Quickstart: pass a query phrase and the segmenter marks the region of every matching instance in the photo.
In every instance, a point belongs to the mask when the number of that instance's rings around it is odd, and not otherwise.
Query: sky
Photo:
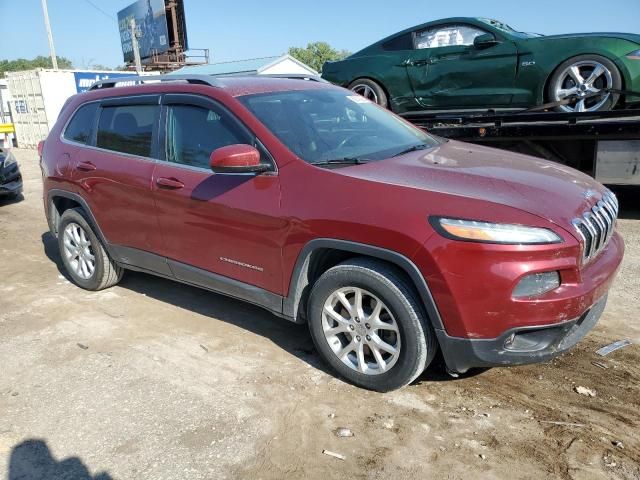
[[[518,30],[548,34],[599,31],[640,33],[640,0],[580,0],[576,2],[553,0],[444,0],[326,0],[322,1],[288,0],[184,0],[190,48],[209,48],[212,62],[244,59],[283,54],[292,46],[303,46],[312,41],[326,41],[339,50],[345,49],[354,52],[386,36],[406,28],[433,20],[454,16],[478,16],[500,19]],[[113,67],[123,63],[116,18],[118,12],[133,0],[48,0],[51,25],[57,54],[71,59],[76,68],[87,68],[97,63]],[[2,20],[2,41],[0,45],[0,59],[30,58],[49,53],[40,0],[0,0],[0,16]]]

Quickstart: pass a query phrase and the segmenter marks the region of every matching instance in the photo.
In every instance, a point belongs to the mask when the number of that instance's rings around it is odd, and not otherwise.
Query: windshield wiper
[[[416,151],[423,150],[431,147],[429,146],[431,145],[423,144],[417,144],[405,149],[394,155],[393,156],[393,157],[397,157],[402,155]]]
[[[328,165],[333,165],[346,164],[350,165],[355,164],[361,164],[368,163],[370,160],[358,157],[343,157],[345,158],[325,160],[316,162],[312,162],[312,164],[317,166]]]

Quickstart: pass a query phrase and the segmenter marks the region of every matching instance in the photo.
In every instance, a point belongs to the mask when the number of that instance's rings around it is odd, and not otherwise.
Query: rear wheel
[[[412,288],[402,274],[393,266],[372,259],[360,258],[344,262],[330,269],[319,278],[312,290],[309,303],[309,327],[316,347],[326,362],[350,382],[365,388],[380,391],[394,390],[410,383],[429,365],[437,350],[435,335]]]
[[[60,219],[58,230],[58,241],[60,253],[65,267],[69,275],[78,286],[88,290],[101,290],[117,284],[123,276],[123,269],[111,259],[85,217],[81,209],[69,209],[64,212]]]
[[[622,77],[616,65],[607,58],[597,55],[580,55],[572,58],[559,65],[552,77],[549,84],[549,99],[553,102],[563,100],[570,97],[578,98],[576,103],[557,107],[557,111],[570,112],[589,112],[609,110],[614,108],[619,98],[618,94],[607,92],[606,89],[622,89]],[[601,92],[600,95],[590,96]]]
[[[349,86],[349,89],[375,103],[385,108],[389,108],[387,95],[381,85],[373,80],[366,78],[355,79]]]

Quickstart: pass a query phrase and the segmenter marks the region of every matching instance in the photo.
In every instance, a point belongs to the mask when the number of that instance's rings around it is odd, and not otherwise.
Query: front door
[[[473,44],[475,38],[487,32],[470,25],[447,25],[432,27],[415,33],[415,49],[409,56],[405,64],[417,100],[423,107],[435,109],[490,107],[507,107],[511,102],[515,80],[517,60],[517,48],[513,42],[500,40],[497,44],[484,48],[476,48]]]
[[[256,138],[222,105],[208,98],[186,94],[172,94],[163,96],[162,128],[165,134],[161,144],[161,155],[165,161],[158,163],[153,175],[153,186],[158,222],[160,226],[163,242],[162,254],[169,259],[175,274],[179,279],[193,283],[206,283],[208,272],[259,287],[277,294],[282,294],[281,259],[282,239],[287,226],[280,218],[280,187],[275,165],[266,150],[262,149],[263,161],[269,163],[270,171],[259,174],[237,174],[213,173],[209,166],[210,155],[215,149],[232,144],[250,144],[262,148]]]

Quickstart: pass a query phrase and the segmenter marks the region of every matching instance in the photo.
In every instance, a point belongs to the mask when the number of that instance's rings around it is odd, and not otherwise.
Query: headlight
[[[485,243],[508,244],[518,245],[523,244],[549,244],[562,242],[562,238],[549,229],[512,224],[500,224],[469,220],[435,217],[431,217],[431,223],[440,234],[453,239]]]
[[[640,50],[636,50],[636,51],[631,52],[626,55],[626,58],[633,60],[640,60]]]
[[[14,156],[11,152],[9,152],[3,163],[5,169],[12,165],[16,163],[16,160]]]

